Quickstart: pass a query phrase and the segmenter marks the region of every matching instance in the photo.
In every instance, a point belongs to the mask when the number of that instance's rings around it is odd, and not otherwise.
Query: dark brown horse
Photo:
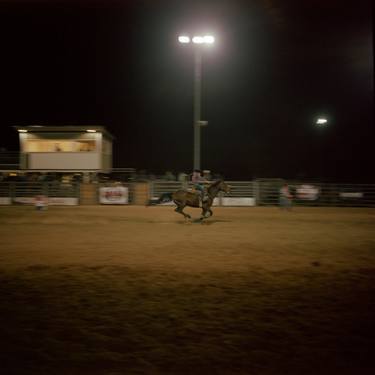
[[[209,185],[207,189],[207,194],[208,198],[200,205],[200,193],[183,190],[178,190],[172,194],[172,198],[173,202],[178,206],[175,211],[181,214],[186,218],[190,219],[192,217],[182,211],[187,206],[198,208],[202,207],[202,211],[200,220],[203,220],[204,218],[212,216],[213,213],[211,209],[214,199],[220,191],[228,193],[230,188],[224,181],[218,180]],[[207,213],[209,214],[207,217]]]

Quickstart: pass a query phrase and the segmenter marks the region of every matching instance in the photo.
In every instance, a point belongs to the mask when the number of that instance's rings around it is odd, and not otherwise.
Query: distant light
[[[193,43],[197,44],[201,44],[205,43],[204,38],[205,37],[199,36],[194,36],[192,40],[193,42]]]
[[[192,39],[188,36],[186,35],[182,35],[178,37],[178,41],[181,43],[183,43],[187,44],[191,42],[192,42],[195,44],[212,44],[216,41],[215,40],[214,36],[210,35],[201,36],[199,35],[194,36]]]
[[[179,42],[182,43],[190,43],[190,37],[188,36],[179,36],[178,39]]]
[[[18,132],[22,133],[26,133],[29,131],[25,129],[19,129]]]
[[[96,133],[96,130],[92,129],[87,129],[86,132],[91,133]]]
[[[327,119],[323,118],[318,118],[316,122],[317,125],[322,125],[327,123],[328,122]]]
[[[213,44],[215,42],[215,38],[214,37],[210,35],[207,35],[203,37],[204,41],[204,43],[211,44]]]

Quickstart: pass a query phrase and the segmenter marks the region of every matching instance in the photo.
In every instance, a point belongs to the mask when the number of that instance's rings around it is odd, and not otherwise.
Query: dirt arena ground
[[[375,209],[323,208],[296,208],[290,212],[282,212],[275,208],[214,208],[214,216],[204,224],[186,222],[169,207],[123,207],[109,206],[53,207],[41,213],[28,206],[0,207],[0,345],[1,373],[5,375],[36,374],[40,375],[198,374],[312,375],[323,374],[367,375],[375,372]],[[197,217],[200,211],[187,210]]]

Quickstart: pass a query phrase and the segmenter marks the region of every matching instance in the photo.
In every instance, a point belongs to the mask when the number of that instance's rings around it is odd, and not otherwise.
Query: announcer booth
[[[113,136],[102,126],[45,126],[33,125],[31,126],[17,126],[15,127],[19,134],[20,150],[20,169],[31,171],[62,171],[71,172],[75,171],[104,172],[111,170],[112,166],[112,146]]]
[[[31,125],[29,126],[14,126],[19,133],[20,153],[20,170],[29,175],[37,173],[51,173],[62,176],[81,175],[83,179],[79,188],[79,204],[103,204],[128,204],[128,188],[123,186],[100,186],[97,182],[97,175],[113,172],[112,163],[112,146],[114,137],[102,126],[49,126]]]

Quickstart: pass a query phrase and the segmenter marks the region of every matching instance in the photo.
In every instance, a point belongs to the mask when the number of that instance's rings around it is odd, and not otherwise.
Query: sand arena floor
[[[214,208],[214,216],[204,224],[188,223],[170,207],[97,206],[51,207],[47,211],[37,212],[31,206],[0,207],[0,277],[1,361],[3,374],[308,374],[373,374],[375,368],[375,209],[296,208],[291,212],[282,212],[275,208]],[[189,213],[198,218],[199,211],[190,208]]]

